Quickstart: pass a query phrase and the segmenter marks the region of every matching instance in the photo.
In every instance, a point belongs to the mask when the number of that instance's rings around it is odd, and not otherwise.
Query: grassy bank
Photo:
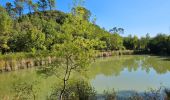
[[[55,54],[53,52],[45,51],[40,51],[42,52],[28,53],[24,52],[16,53],[11,53],[3,55],[0,55],[0,70],[1,72],[8,71],[13,71],[21,69],[24,69],[32,67],[48,65],[55,61],[56,57],[55,59]],[[96,51],[96,57],[105,57],[114,56],[127,55],[131,55],[136,54],[136,52],[132,50],[120,50],[116,51]],[[137,54],[139,54],[138,52]]]
[[[47,65],[52,63],[53,60],[54,62],[55,57],[53,56],[55,55],[47,51],[46,52],[42,52],[30,53],[23,53],[25,52],[19,53],[13,53],[2,55],[0,55],[0,70],[1,72],[8,71],[13,71],[15,70],[28,68],[38,66]]]
[[[135,54],[133,50],[119,50],[117,51],[103,51],[98,53],[97,56],[98,57],[106,57],[113,56],[126,55],[131,55]]]

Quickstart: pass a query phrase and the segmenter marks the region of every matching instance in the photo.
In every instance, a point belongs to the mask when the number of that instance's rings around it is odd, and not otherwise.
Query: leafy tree
[[[130,34],[128,37],[124,37],[123,44],[124,45],[126,49],[132,50],[133,48],[132,36]]]
[[[60,56],[62,57],[64,61],[63,60],[63,64],[66,64],[63,67],[65,66],[66,68],[65,67],[65,72],[63,80],[63,89],[61,90],[60,99],[61,100],[62,100],[63,94],[64,93],[66,88],[67,83],[68,79],[69,81],[70,75],[73,70],[76,71],[76,70],[79,71],[83,69],[88,65],[91,60],[93,47],[92,41],[81,38],[78,38],[72,41],[66,42],[63,44],[58,46],[58,49],[55,50],[59,51]]]
[[[11,40],[11,43],[14,44],[16,44],[12,46],[12,47],[14,51],[20,51],[20,52],[22,51],[29,52],[37,50],[44,50],[46,49],[45,44],[45,34],[41,32],[41,31],[34,27],[29,26],[29,29],[26,31],[20,32],[16,34],[13,38],[13,40]]]
[[[123,48],[123,40],[121,36],[119,34],[115,33],[116,34],[112,34],[110,37],[110,47],[111,45],[110,49],[113,50],[119,50]]]
[[[85,8],[80,6],[72,8],[72,14],[76,16],[78,16],[84,20],[89,20],[90,16],[91,16],[91,12]]]
[[[59,26],[58,28],[58,25],[55,21],[51,20],[47,21],[43,21],[42,24],[43,24],[42,29],[43,27],[42,32],[45,33],[46,40],[45,44],[48,50],[49,49],[50,50],[54,43],[55,44],[59,42],[59,37],[60,33],[56,31],[58,30],[55,29],[60,28]]]
[[[63,32],[64,38],[63,42],[55,44],[53,47],[53,51],[55,51],[57,56],[59,59],[58,63],[49,67],[44,67],[42,68],[42,72],[44,72],[48,75],[51,75],[51,73],[58,76],[62,81],[63,83],[62,88],[59,95],[59,100],[65,99],[64,98],[64,93],[66,92],[67,84],[68,86],[68,81],[70,78],[71,73],[74,71],[80,72],[84,70],[88,65],[94,57],[94,50],[95,46],[99,45],[97,40],[93,38],[87,37],[84,36],[85,32],[88,35],[92,34],[93,31],[94,33],[93,29],[90,29],[89,25],[86,20],[83,20],[78,16],[69,15],[68,17],[61,27],[62,29],[61,31]],[[59,71],[65,74],[60,74],[58,70],[57,72],[58,67],[61,70]]]
[[[1,10],[0,15],[0,49],[2,52],[3,53],[7,50],[9,49],[8,43],[8,39],[9,40],[12,28],[12,21],[8,14],[4,11],[6,10]]]
[[[167,53],[170,54],[170,36],[168,36],[167,41]]]
[[[37,50],[44,50],[45,48],[44,44],[45,42],[45,37],[44,33],[43,33],[39,30],[35,28],[33,28],[29,30],[28,33],[28,39],[30,39],[28,44],[25,46],[29,46],[27,47],[29,51],[29,47],[31,50],[35,48]]]
[[[150,39],[149,33],[148,35],[147,33],[145,37],[141,37],[141,39],[139,41],[139,48],[143,50],[148,50],[149,49],[148,46]]]
[[[158,35],[150,40],[149,45],[149,49],[150,49],[152,53],[159,54],[166,54],[167,53],[167,49],[168,45],[166,44],[168,44],[167,39],[168,41],[168,36],[164,34],[158,34]]]
[[[139,40],[137,36],[133,36],[133,38],[130,34],[128,37],[124,37],[124,40],[123,45],[124,45],[126,49],[133,50],[137,50],[139,47],[139,43],[140,45]]]
[[[134,50],[138,48],[138,42],[139,44],[138,39],[138,37],[135,35],[133,38],[133,48]]]
[[[89,85],[91,84],[87,84],[89,83],[81,80],[79,80],[75,82],[74,81],[69,83],[64,94],[66,95],[63,95],[64,100],[97,100],[96,95],[96,91],[93,89],[94,88]],[[60,89],[61,88],[55,88],[54,90],[48,99],[49,100],[56,100],[57,97],[59,93]]]
[[[53,65],[49,67],[46,67],[42,68],[42,72],[44,73],[44,71],[47,75],[51,75],[51,73],[58,76],[61,80],[62,79],[63,84],[59,95],[59,100],[63,100],[64,98],[64,94],[66,91],[68,83],[68,81],[70,78],[70,76],[73,71],[77,71],[79,72],[85,70],[88,65],[91,61],[93,57],[93,52],[94,42],[93,40],[85,39],[80,37],[74,38],[69,36],[70,38],[70,39],[66,41],[62,44],[57,44],[54,46],[54,50],[55,50],[58,57],[60,59],[57,65]],[[60,72],[65,74],[60,74],[58,70],[56,69],[60,69]]]
[[[144,50],[145,48],[146,50],[147,46],[148,42],[147,42],[145,37],[141,37],[141,39],[139,41],[139,48]]]

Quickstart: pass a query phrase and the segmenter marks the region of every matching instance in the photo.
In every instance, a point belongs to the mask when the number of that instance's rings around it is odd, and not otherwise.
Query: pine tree
[[[53,8],[55,8],[56,3],[55,0],[48,0],[48,4],[51,11]]]
[[[48,6],[48,2],[45,0],[39,0],[38,2],[38,6],[39,10],[45,11],[46,10]]]

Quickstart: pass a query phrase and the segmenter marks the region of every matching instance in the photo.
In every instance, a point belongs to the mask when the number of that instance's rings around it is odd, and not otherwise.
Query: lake
[[[126,56],[119,56],[104,58],[97,58],[96,61],[91,64],[88,71],[87,71],[85,75],[90,84],[94,87],[98,94],[102,94],[104,90],[111,90],[113,89],[117,91],[127,91],[132,90],[140,92],[143,92],[149,90],[150,88],[155,89],[157,89],[161,87],[165,87],[170,88],[170,58],[168,57],[153,56],[145,55],[130,55]],[[58,79],[57,78],[53,76],[48,78],[45,78],[39,75],[37,75],[35,69],[29,69],[27,70],[22,70],[13,72],[1,73],[0,76],[0,98],[4,98],[4,96],[9,96],[13,93],[12,89],[14,83],[23,81],[27,82],[34,81],[38,81],[38,85],[37,85],[39,93],[39,99],[42,100],[48,95],[49,95],[52,89],[51,87],[55,85],[58,81]]]

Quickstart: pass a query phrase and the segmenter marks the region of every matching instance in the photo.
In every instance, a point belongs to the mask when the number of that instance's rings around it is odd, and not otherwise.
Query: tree
[[[135,35],[133,38],[133,48],[134,50],[137,49],[138,45],[138,37]]]
[[[123,45],[124,45],[126,49],[133,50],[137,49],[137,48],[139,45],[139,41],[137,36],[133,36],[132,38],[132,35],[127,36],[129,37],[124,37]]]
[[[46,10],[48,6],[48,2],[45,0],[39,0],[38,2],[38,6],[39,10],[45,11]]]
[[[12,9],[13,5],[9,2],[7,2],[6,5],[6,10],[11,17],[12,13],[12,11],[13,7]]]
[[[111,35],[110,36],[110,47],[111,45],[110,49],[113,50],[118,50],[123,49],[123,40],[121,36],[119,34],[115,33]]]
[[[46,50],[45,43],[45,34],[43,33],[35,27],[31,26],[31,27],[29,26],[27,26],[25,27],[29,27],[29,29],[24,31],[25,32],[22,32],[18,31],[18,34],[17,34],[13,37],[12,44],[14,44],[14,46],[12,46],[12,48],[15,52],[16,51],[22,52],[20,51],[27,52],[33,52],[37,50]]]
[[[118,28],[118,33],[120,34],[124,34],[124,29],[122,28]]]
[[[118,32],[117,27],[115,27],[111,29],[108,31],[111,33],[117,33]]]
[[[28,39],[30,39],[28,44],[30,45],[28,45],[29,47],[27,47],[29,51],[29,48],[30,48],[31,51],[32,49],[39,50],[44,50],[45,48],[44,44],[45,42],[45,37],[44,33],[43,33],[39,30],[35,28],[33,28],[29,30],[28,33]]]
[[[72,1],[73,7],[71,8],[75,8],[79,6],[79,7],[83,7],[85,2],[85,0],[72,0],[73,2]]]
[[[36,12],[38,11],[38,3],[34,3],[32,6],[32,7],[35,13]]]
[[[51,11],[54,7],[55,9],[56,4],[55,0],[47,0],[48,2],[48,4]]]
[[[148,33],[147,33],[145,37],[141,37],[141,39],[139,41],[139,48],[143,50],[148,50],[148,46],[150,39],[150,37]]]
[[[14,2],[15,6],[15,10],[18,15],[21,16],[23,14],[24,6],[24,2],[26,1],[22,0],[15,0]]]
[[[80,37],[74,38],[70,37],[70,39],[62,44],[56,44],[53,49],[55,51],[56,51],[57,58],[59,58],[58,63],[49,67],[43,67],[41,72],[42,72],[48,75],[56,75],[61,79],[63,83],[62,88],[59,95],[59,100],[63,100],[63,96],[66,91],[68,83],[68,79],[69,80],[72,73],[74,71],[80,72],[86,69],[86,68],[91,61],[94,56],[94,52],[93,49],[94,45],[94,41],[92,40],[85,39]],[[62,74],[58,73],[61,72]],[[63,74],[64,72],[64,76]],[[61,71],[58,71],[59,70]]]
[[[1,49],[2,53],[6,53],[4,52],[9,49],[9,48],[8,44],[7,44],[10,37],[10,35],[12,28],[12,21],[10,17],[7,13],[7,11],[6,13],[4,9],[1,13],[0,11],[0,51]]]
[[[119,28],[115,27],[109,30],[110,33],[116,33],[123,34],[124,33],[124,29],[123,28]]]
[[[73,15],[69,15],[65,22],[63,24],[61,28],[64,36],[63,42],[62,43],[58,43],[54,45],[52,50],[54,51],[57,56],[58,59],[59,57],[57,64],[55,64],[49,67],[43,67],[41,72],[46,73],[46,75],[57,75],[62,82],[63,83],[62,88],[59,95],[59,100],[63,100],[63,96],[66,91],[68,83],[68,79],[69,80],[72,73],[74,71],[80,72],[85,70],[88,65],[94,58],[94,48],[99,45],[97,40],[93,38],[93,39],[88,37],[84,37],[84,33],[89,34],[87,33],[91,34],[92,31],[91,30],[86,21],[82,21],[81,18],[77,17],[74,18]],[[58,71],[59,70],[61,71]]]
[[[91,16],[91,12],[85,8],[80,6],[72,8],[72,13],[74,16],[78,16],[84,20],[89,20],[90,16]]]
[[[62,100],[63,92],[64,94],[66,87],[68,79],[69,80],[71,72],[74,70],[75,71],[77,70],[78,71],[83,69],[88,66],[86,65],[89,64],[90,60],[92,56],[93,44],[90,44],[93,42],[82,38],[78,38],[74,40],[69,42],[65,42],[64,44],[58,46],[58,49],[55,49],[62,55],[60,55],[63,59],[63,61],[62,61],[64,65],[63,67],[65,67],[65,72],[63,80],[63,88],[60,95],[60,100]]]
[[[167,43],[168,39],[168,36],[164,34],[158,34],[158,35],[150,40],[149,45],[149,49],[150,49],[152,53],[157,54],[167,54],[168,42]]]
[[[87,82],[81,79],[80,80],[74,81],[69,83],[66,89],[65,94],[64,96],[63,94],[63,99],[66,100],[97,100],[96,96],[96,92],[92,86],[91,88],[91,85]],[[52,93],[48,99],[49,100],[56,100],[57,97],[59,93],[60,89],[61,88],[55,88],[54,92],[52,92]]]
[[[29,11],[30,15],[33,7],[33,3],[32,0],[27,0],[25,1],[28,6]]]

